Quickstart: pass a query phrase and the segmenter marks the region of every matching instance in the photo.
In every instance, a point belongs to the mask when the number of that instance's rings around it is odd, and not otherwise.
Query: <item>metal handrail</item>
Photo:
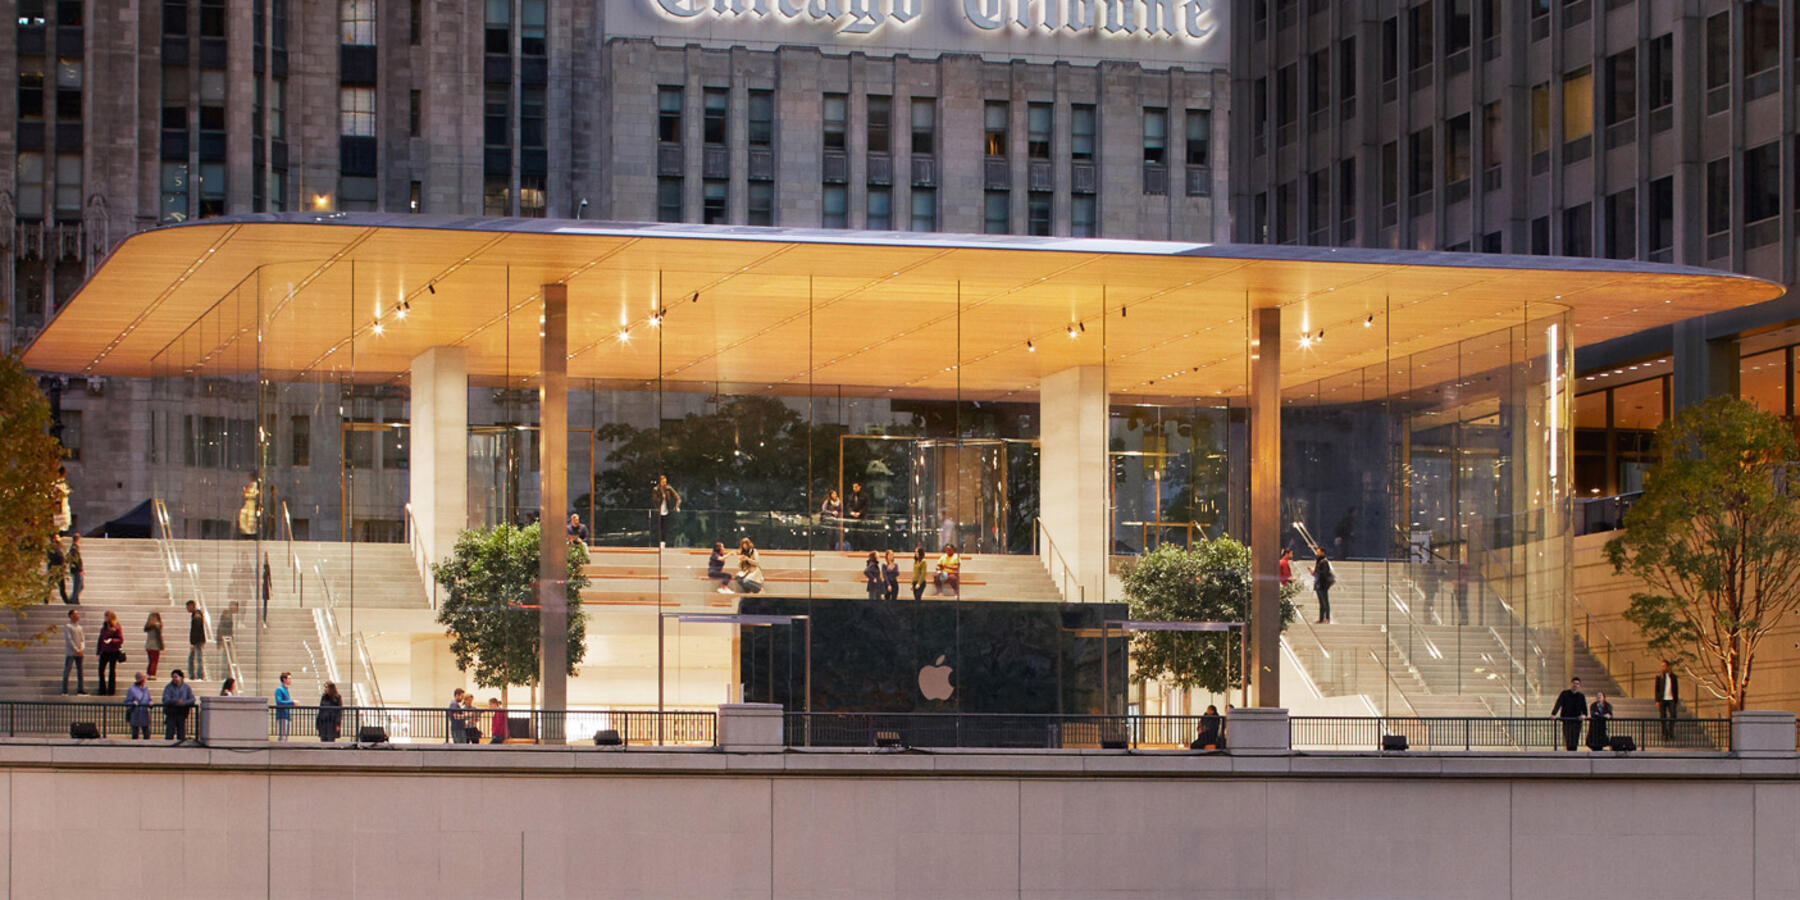
[[[1549,717],[1294,716],[1289,719],[1291,749],[1383,750],[1383,738],[1394,734],[1406,738],[1411,750],[1462,752],[1564,752],[1563,721]],[[1729,719],[1682,718],[1674,719],[1609,717],[1605,726],[1609,737],[1630,737],[1639,751],[1665,750],[1710,753],[1730,752],[1731,724]]]
[[[248,692],[251,688],[244,679],[235,655],[234,638],[230,636],[225,636],[220,639],[221,654],[228,677],[233,680],[240,692]]]
[[[1367,650],[1369,657],[1374,661],[1388,683],[1392,688],[1394,694],[1412,715],[1417,715],[1416,709],[1410,702],[1405,692],[1392,675],[1391,671],[1372,650]]]
[[[314,624],[320,647],[320,654],[323,659],[323,668],[329,682],[338,683],[341,679],[333,646],[335,639],[328,629],[327,619],[327,610],[315,606],[313,610]]]
[[[410,552],[426,593],[429,607],[435,610],[437,606],[437,585],[431,571],[432,565],[428,548],[421,533],[410,502],[404,505],[405,530]]]
[[[298,596],[303,607],[302,567],[293,543],[293,537],[290,512],[287,504],[284,499],[280,505],[284,539],[286,543],[288,562],[291,572],[291,583]]]
[[[351,645],[364,674],[363,679],[353,684],[353,688],[359,696],[364,693],[363,687],[366,682],[369,705],[380,707],[385,706],[364,636],[361,632],[354,632],[351,638]]]
[[[1076,602],[1085,603],[1085,586],[1076,577],[1041,518],[1034,518],[1033,553],[1043,559],[1046,566],[1052,568],[1052,577],[1055,578],[1055,569],[1060,567],[1061,577],[1059,591],[1064,602],[1071,602],[1069,586],[1072,581],[1076,590]],[[1038,546],[1041,537],[1042,549]],[[1042,550],[1048,550],[1047,556]]]

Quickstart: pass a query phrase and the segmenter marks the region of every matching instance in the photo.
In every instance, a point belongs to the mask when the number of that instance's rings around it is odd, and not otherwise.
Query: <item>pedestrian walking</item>
[[[669,483],[666,475],[660,474],[652,493],[652,501],[653,513],[656,520],[654,529],[659,547],[667,546],[673,539],[671,527],[671,518],[681,509],[681,497],[677,490]]]
[[[50,603],[50,585],[54,585],[56,591],[65,605],[69,603],[66,557],[62,545],[60,537],[53,537],[46,552],[46,569],[47,579],[45,603]]]
[[[124,637],[122,628],[115,613],[109,610],[104,613],[103,625],[97,642],[98,672],[96,694],[110,696],[116,694],[116,674],[117,664],[126,658],[123,649]]]
[[[266,551],[263,556],[261,575],[260,596],[260,622],[266,626],[267,612],[272,593],[272,571],[269,556]]]
[[[1581,681],[1578,677],[1572,679],[1570,687],[1559,694],[1551,711],[1551,717],[1560,719],[1563,731],[1563,742],[1567,751],[1575,751],[1580,738],[1582,720],[1588,716],[1587,700],[1581,690]]]
[[[291,728],[292,710],[296,704],[291,694],[291,673],[284,671],[279,675],[279,684],[274,693],[274,702],[276,710],[277,739],[283,741],[288,740]]]
[[[68,610],[68,621],[62,627],[65,646],[65,656],[63,668],[61,693],[65,695],[69,694],[68,683],[70,669],[73,668],[76,674],[77,695],[86,695],[83,667],[85,636],[84,630],[80,623],[80,613],[75,610]]]
[[[145,673],[139,672],[134,675],[134,683],[128,688],[125,700],[127,708],[127,720],[131,730],[131,739],[150,739],[150,705],[152,701],[151,695],[146,685]]]
[[[1312,573],[1314,584],[1314,589],[1319,605],[1318,623],[1327,623],[1331,622],[1329,592],[1335,581],[1335,573],[1324,548],[1315,548],[1316,555]]]
[[[235,624],[239,614],[240,604],[236,601],[231,601],[220,617],[215,630],[215,642],[221,652],[223,652],[228,642],[233,639],[235,631]]]
[[[334,682],[327,682],[319,702],[319,709],[315,718],[316,729],[321,742],[334,742],[338,739],[342,713],[342,699]]]
[[[195,601],[189,600],[185,605],[190,617],[188,667],[194,681],[205,680],[204,659],[204,647],[207,639],[205,617]]]
[[[464,689],[458,688],[453,691],[452,699],[446,708],[446,718],[445,722],[446,732],[448,742],[458,744],[466,742],[466,734],[463,718],[463,699],[466,693]]]
[[[869,551],[863,572],[865,581],[867,599],[874,601],[881,599],[884,591],[884,580],[881,563],[875,551]]]
[[[71,535],[70,546],[67,552],[65,564],[66,571],[72,584],[72,588],[66,602],[72,605],[79,605],[81,595],[84,585],[84,569],[80,547],[80,535]]]
[[[928,580],[928,568],[923,543],[916,545],[911,580],[911,589],[915,601],[920,600]]]
[[[897,599],[899,587],[899,565],[892,549],[886,550],[882,568],[883,596],[885,600],[892,601]]]
[[[1679,702],[1679,682],[1669,661],[1665,660],[1661,666],[1661,672],[1656,676],[1655,691],[1662,736],[1665,741],[1671,741]]]
[[[156,679],[159,657],[164,649],[163,624],[160,612],[153,611],[147,617],[143,630],[145,634],[145,648],[148,661],[146,675],[152,680]]]
[[[189,713],[197,702],[191,686],[187,684],[183,670],[176,669],[171,671],[169,684],[164,687],[162,694],[165,723],[165,739],[179,741],[186,740],[186,723]]]

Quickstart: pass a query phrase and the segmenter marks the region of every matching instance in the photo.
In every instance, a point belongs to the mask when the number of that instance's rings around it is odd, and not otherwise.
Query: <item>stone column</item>
[[[1108,480],[1110,471],[1107,461],[1108,415],[1104,366],[1081,366],[1045,376],[1040,391],[1040,519],[1051,540],[1039,539],[1039,551],[1060,590],[1065,582],[1062,566],[1067,565],[1073,578],[1064,600],[1097,602],[1103,599],[1109,544]],[[1053,540],[1057,555],[1049,552]]]
[[[468,468],[468,382],[466,349],[461,347],[432,347],[415,357],[411,365],[409,495],[419,538],[433,563],[448,558],[461,531],[467,526]]]
[[[1281,310],[1277,308],[1255,309],[1251,315],[1249,407],[1250,539],[1253,584],[1250,647],[1252,702],[1256,707],[1281,707],[1279,646],[1281,637],[1279,572],[1281,455],[1280,404]]]
[[[1717,395],[1738,393],[1739,369],[1738,344],[1731,340],[1707,340],[1704,316],[1673,324],[1673,367],[1671,409],[1674,414]]]
[[[539,588],[541,656],[539,707],[548,710],[566,709],[567,675],[567,562],[568,546],[563,525],[567,515],[567,289],[565,284],[547,284],[543,286],[539,419],[539,489],[541,526]],[[560,740],[561,723],[546,718],[544,728],[554,727],[557,733],[545,736]]]

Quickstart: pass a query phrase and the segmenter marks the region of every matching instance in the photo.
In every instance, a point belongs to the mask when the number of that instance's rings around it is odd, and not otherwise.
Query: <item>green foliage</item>
[[[1250,621],[1252,598],[1251,554],[1248,548],[1229,537],[1197,542],[1191,550],[1168,542],[1127,564],[1121,576],[1132,619],[1160,621]],[[1228,640],[1217,633],[1139,632],[1134,636],[1132,656],[1140,678],[1165,680],[1175,686],[1221,693],[1242,685],[1240,634],[1233,632]],[[1298,588],[1291,584],[1283,588],[1280,602],[1283,628],[1299,616],[1291,597]]]
[[[63,448],[49,432],[51,422],[49,404],[16,354],[0,354],[0,446],[6,449],[0,456],[0,607],[18,609],[42,603],[47,591],[45,563],[55,531],[54,518],[61,504],[55,487]],[[11,640],[0,639],[0,646],[15,646],[44,637],[42,633]]]
[[[512,684],[536,684],[540,665],[540,610],[538,591],[540,525],[535,524],[522,528],[504,524],[487,530],[466,530],[460,535],[450,558],[433,565],[433,575],[446,592],[436,620],[446,628],[459,669],[473,672],[476,685],[497,689]],[[580,602],[580,590],[589,582],[582,570],[589,558],[585,547],[571,543],[568,554],[568,673],[573,675],[584,654],[585,615]]]
[[[1744,709],[1758,645],[1800,605],[1800,498],[1794,483],[1795,436],[1787,424],[1741,399],[1720,396],[1682,412],[1657,430],[1658,460],[1646,477],[1646,490],[1624,519],[1624,531],[1605,546],[1614,570],[1636,576],[1649,588],[1633,594],[1625,616],[1642,630],[1651,649],[1684,666],[1701,686],[1727,701],[1732,710]]]

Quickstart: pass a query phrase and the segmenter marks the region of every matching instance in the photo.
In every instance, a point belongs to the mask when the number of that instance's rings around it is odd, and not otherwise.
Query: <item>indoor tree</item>
[[[1683,411],[1656,430],[1657,460],[1646,476],[1646,489],[1624,518],[1622,533],[1607,543],[1606,554],[1617,572],[1630,574],[1643,581],[1646,589],[1633,593],[1624,617],[1642,629],[1650,649],[1681,665],[1702,688],[1726,701],[1731,711],[1744,710],[1757,651],[1764,639],[1800,605],[1800,495],[1794,490],[1796,440],[1789,424],[1736,397],[1716,397]]]
[[[63,451],[59,441],[50,434],[51,416],[49,404],[33,378],[15,353],[0,354],[0,446],[6,449],[0,456],[0,608],[23,609],[43,602],[48,588],[45,566],[51,542],[55,539],[55,517],[61,501],[55,487]],[[0,646],[18,647],[43,638],[49,629],[37,633],[0,639]],[[49,572],[51,580],[61,573]]]
[[[1251,552],[1246,546],[1224,535],[1216,539],[1197,541],[1191,549],[1165,542],[1125,566],[1121,578],[1133,620],[1166,621],[1250,622],[1252,602]],[[1148,631],[1134,635],[1131,656],[1140,678],[1160,679],[1177,688],[1199,688],[1214,693],[1224,693],[1243,684],[1243,674],[1239,665],[1241,633],[1223,639],[1218,633],[1198,632]],[[1284,629],[1299,615],[1291,598],[1297,588],[1291,584],[1282,587],[1279,611]]]
[[[433,575],[446,593],[439,607],[437,622],[445,627],[459,670],[472,673],[476,686],[502,689],[513,684],[538,684],[541,651],[538,584],[540,552],[540,525],[535,523],[522,528],[505,523],[489,529],[470,529],[460,534],[450,557],[433,565]],[[589,558],[585,546],[572,542],[568,548],[566,596],[568,604],[568,674],[573,675],[584,654],[585,618],[579,591],[589,582],[582,570]]]

